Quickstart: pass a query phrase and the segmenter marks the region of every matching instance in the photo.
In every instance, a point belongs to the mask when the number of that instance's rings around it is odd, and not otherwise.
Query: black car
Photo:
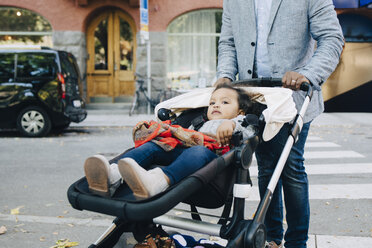
[[[47,135],[51,129],[63,129],[68,127],[71,122],[81,122],[86,118],[87,114],[85,108],[85,104],[80,95],[79,87],[81,79],[75,57],[71,53],[43,48],[45,49],[25,50],[0,50],[0,128],[12,128],[16,127],[23,135],[33,137],[38,137]]]

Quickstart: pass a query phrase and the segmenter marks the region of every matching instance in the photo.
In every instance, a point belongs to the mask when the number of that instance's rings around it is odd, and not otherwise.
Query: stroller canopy
[[[265,142],[273,138],[279,131],[284,124],[293,120],[297,113],[296,107],[292,97],[292,90],[284,88],[253,87],[252,87],[241,87],[253,96],[253,100],[266,105],[267,107],[262,113],[265,119],[265,126],[262,137]],[[185,110],[203,107],[207,107],[212,93],[215,88],[211,87],[209,88],[198,88],[160,103],[155,108],[155,116],[159,109],[164,108],[172,110],[176,114],[180,113]]]

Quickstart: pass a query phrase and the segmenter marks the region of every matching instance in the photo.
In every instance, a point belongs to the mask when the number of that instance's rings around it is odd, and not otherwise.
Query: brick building
[[[85,78],[84,89],[88,101],[104,101],[115,102],[126,101],[128,97],[133,95],[135,89],[134,80],[134,73],[146,76],[146,45],[141,43],[139,37],[140,21],[139,0],[55,0],[51,1],[43,0],[0,0],[0,7],[5,8],[16,8],[28,10],[41,16],[52,26],[50,31],[39,34],[49,36],[50,42],[45,44],[57,49],[65,50],[73,53],[76,57],[83,76]],[[210,75],[213,75],[216,59],[216,39],[218,31],[216,25],[222,9],[222,0],[185,1],[177,0],[150,0],[148,8],[149,16],[149,34],[151,42],[151,52],[152,82],[154,89],[163,88],[167,85],[176,84],[186,78],[194,84],[200,79],[211,80]],[[181,59],[174,54],[183,49],[187,49],[188,58]],[[189,64],[195,62],[194,66],[189,68],[184,59],[191,60],[190,54],[194,54],[195,58]],[[207,55],[213,55],[212,59],[196,55],[213,48]],[[17,33],[9,32],[9,40],[16,35],[21,35],[26,28]],[[193,44],[199,45],[198,49],[190,50]],[[0,35],[6,35],[8,30],[1,30]],[[174,45],[170,50],[168,41]],[[201,63],[208,64],[208,68],[200,68],[205,66]],[[183,87],[190,87],[190,85],[183,85]],[[167,64],[167,60],[173,62]],[[182,70],[187,73],[184,76]],[[204,21],[205,25],[200,26]]]
[[[13,0],[0,0],[0,11],[11,8],[31,12],[42,17],[49,28],[30,32],[26,26],[17,30],[4,29],[0,25],[0,45],[9,44],[20,45],[14,42],[15,38],[24,35],[36,35],[43,36],[43,40],[40,44],[71,52],[76,56],[84,81],[84,95],[89,102],[118,102],[129,101],[135,90],[134,77],[136,73],[146,77],[147,59],[147,53],[146,44],[141,43],[139,38],[140,22],[140,0]],[[169,87],[185,89],[209,85],[214,81],[217,59],[217,44],[220,31],[223,0],[149,0],[148,6],[149,26],[149,35],[151,43],[151,74],[153,90]],[[368,4],[371,0],[333,0],[340,14],[357,12],[371,19],[371,8],[357,9],[362,4]],[[23,12],[13,12],[21,18]]]

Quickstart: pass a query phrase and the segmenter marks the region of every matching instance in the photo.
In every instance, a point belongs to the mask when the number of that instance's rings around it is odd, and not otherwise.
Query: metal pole
[[[220,236],[220,232],[222,225],[218,224],[211,224],[213,223],[199,221],[185,218],[176,216],[167,215],[163,215],[153,219],[153,222],[157,224],[178,228],[195,232],[212,235],[215,236]]]
[[[150,100],[151,98],[151,43],[149,38],[147,41],[147,84],[148,96]],[[151,104],[148,102],[147,114],[151,114]]]

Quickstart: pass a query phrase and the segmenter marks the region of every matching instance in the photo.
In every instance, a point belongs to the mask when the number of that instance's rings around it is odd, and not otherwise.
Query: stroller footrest
[[[243,199],[249,198],[252,187],[252,185],[250,184],[234,184],[233,193],[234,197],[239,198],[245,198]]]

